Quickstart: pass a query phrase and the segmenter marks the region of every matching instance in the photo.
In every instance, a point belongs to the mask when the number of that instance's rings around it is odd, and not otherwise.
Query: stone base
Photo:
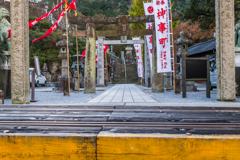
[[[55,82],[55,92],[59,93],[63,93],[63,92],[68,90],[68,84],[67,82],[68,78],[66,77],[59,76],[57,80],[57,82]],[[70,80],[70,91],[74,91],[75,90],[75,86],[74,82],[71,82]],[[65,96],[65,93],[64,94]]]
[[[107,86],[103,85],[96,84],[96,87],[105,87]]]
[[[68,92],[63,92],[64,94],[64,96],[70,96],[70,93]]]
[[[186,91],[191,92],[193,92],[197,91],[197,86],[186,86]]]

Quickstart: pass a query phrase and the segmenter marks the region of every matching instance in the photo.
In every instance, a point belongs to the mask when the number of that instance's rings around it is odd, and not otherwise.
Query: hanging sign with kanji
[[[156,37],[157,57],[157,72],[160,73],[164,72],[168,72],[172,71],[171,66],[171,55],[170,42],[169,15],[168,4],[168,0],[153,0],[154,12],[155,21]]]
[[[141,44],[134,44],[134,46],[137,58],[138,62],[137,60],[138,64],[138,77],[143,77],[143,66],[142,55]],[[137,38],[131,38],[134,40],[140,40],[140,37],[135,37]]]
[[[146,35],[147,45],[149,56],[150,62],[150,66],[152,70],[152,35]],[[144,3],[143,2],[144,6],[145,15],[154,15],[154,11],[153,4],[152,2],[148,3]],[[146,23],[146,29],[150,29],[154,28],[152,26],[152,22],[148,23]]]

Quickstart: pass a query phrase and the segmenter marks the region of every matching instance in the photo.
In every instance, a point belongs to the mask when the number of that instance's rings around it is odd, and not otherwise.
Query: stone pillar
[[[79,92],[79,88],[78,84],[79,86],[78,79],[78,75],[79,77],[78,72],[79,71],[75,71],[74,74],[74,82],[75,86],[74,84],[75,89],[74,87],[75,93],[78,93]]]
[[[124,62],[125,61],[124,52],[125,51],[121,51],[121,58]]]
[[[104,86],[104,55],[103,46],[104,48],[103,43],[104,37],[98,37],[98,56],[97,71],[97,84],[100,86]]]
[[[145,55],[144,53],[145,57],[145,83],[148,88],[149,85],[149,87],[152,85],[147,83],[151,81],[147,80],[149,79],[151,74],[150,63],[149,55],[148,51],[146,37],[145,39],[145,44],[144,42],[145,48],[144,46],[144,51]]]
[[[156,42],[155,25],[153,22],[153,35],[152,39],[153,45],[152,62],[152,92],[164,92],[164,90],[163,73],[157,73],[157,57]]]
[[[96,89],[95,83],[96,73],[95,64],[95,60],[96,42],[96,38],[95,30],[96,32],[95,24],[91,23],[88,23],[86,26],[87,31],[86,46],[85,63],[84,83],[84,93],[95,93],[95,87]]]
[[[30,94],[29,63],[29,31],[28,27],[29,15],[29,5],[27,0],[11,0],[10,6],[11,16],[11,71],[11,82],[12,82],[11,86],[12,104],[29,104],[30,102]]]
[[[235,101],[236,97],[235,92],[235,60],[234,39],[234,0],[215,0],[216,22],[216,54],[217,76],[217,99],[221,101]]]
[[[171,77],[171,73],[169,72],[167,72],[165,76],[165,83],[166,89],[167,91],[171,91],[171,82],[170,84],[171,80],[170,81]]]

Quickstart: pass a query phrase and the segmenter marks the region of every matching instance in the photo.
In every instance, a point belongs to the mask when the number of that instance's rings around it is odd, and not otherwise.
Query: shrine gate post
[[[10,6],[11,22],[11,83],[11,92],[12,104],[29,104],[30,102],[30,88],[29,67],[29,31],[28,27],[29,15],[29,7],[28,3],[30,3],[26,0],[11,0]]]
[[[95,59],[96,46],[96,42],[95,37],[96,39],[95,28],[95,24],[93,23],[87,23],[86,27],[87,29],[86,47],[85,62],[85,68],[84,85],[84,93],[95,93],[95,87],[96,89],[95,82],[96,76]]]
[[[215,0],[216,22],[216,51],[217,73],[217,99],[221,101],[235,101],[236,97],[235,88],[235,59],[234,38],[234,0]]]

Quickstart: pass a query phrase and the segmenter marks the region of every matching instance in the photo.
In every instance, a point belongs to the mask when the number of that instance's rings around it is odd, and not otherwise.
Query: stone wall
[[[126,64],[126,79],[125,76],[125,68],[124,64],[120,64],[118,63],[114,65],[113,78],[113,84],[130,84],[137,83],[138,81],[137,65],[135,64]]]
[[[39,17],[46,13],[45,10],[44,4],[42,3],[29,2],[29,17]],[[4,2],[4,0],[0,0],[0,7],[2,7],[6,9],[10,12],[10,2]],[[9,21],[10,23],[10,20]]]

